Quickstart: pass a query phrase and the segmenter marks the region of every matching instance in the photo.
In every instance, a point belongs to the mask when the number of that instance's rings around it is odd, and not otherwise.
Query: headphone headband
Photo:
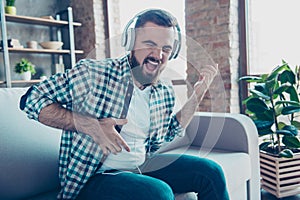
[[[166,11],[159,9],[148,9],[139,13],[132,18],[126,25],[122,34],[122,38],[121,45],[126,48],[124,49],[127,51],[132,51],[134,46],[135,38],[135,30],[136,22],[140,17],[141,16],[148,12],[152,10],[154,11],[156,10],[161,12],[165,14],[171,18],[171,20],[175,20],[175,25],[173,26],[175,30],[177,33],[177,37],[174,42],[173,49],[169,58],[169,60],[177,58],[181,48],[181,33],[180,28],[175,17],[174,17],[169,13]],[[135,22],[134,28],[130,28],[131,25],[134,24]]]

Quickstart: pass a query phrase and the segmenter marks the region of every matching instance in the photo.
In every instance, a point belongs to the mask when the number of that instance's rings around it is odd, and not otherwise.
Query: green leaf
[[[258,98],[252,98],[248,100],[246,104],[247,110],[248,108],[251,112],[258,113],[262,113],[269,109],[265,102]]]
[[[246,104],[249,99],[254,98],[251,96],[249,96],[243,100],[242,103],[244,106]]]
[[[299,102],[299,98],[296,90],[295,87],[291,86],[285,91],[289,94],[290,94],[290,100],[292,101]]]
[[[283,136],[282,141],[282,143],[286,145],[287,147],[292,148],[300,148],[300,142],[298,138],[294,136]]]
[[[256,95],[257,96],[262,98],[266,100],[270,100],[270,97],[266,95],[259,91],[252,89],[250,91],[251,93]]]
[[[284,70],[290,70],[289,66],[285,63],[281,64],[283,65],[278,66],[272,70],[272,71],[268,77],[267,79],[270,80],[275,78],[276,80],[277,78],[277,77],[280,73],[281,72]]]
[[[292,134],[291,131],[287,130],[276,130],[276,134],[284,135],[289,136],[293,136],[293,132]]]
[[[279,130],[284,129],[282,128],[286,126],[287,125],[283,122],[278,122],[278,128]]]
[[[240,78],[239,77],[239,81],[254,82],[260,82],[262,79],[260,77],[254,76],[244,76]]]
[[[269,109],[262,113],[255,113],[255,114],[257,118],[257,120],[268,121],[274,121],[273,111]]]
[[[266,121],[258,120],[254,120],[255,126],[256,124],[257,129],[266,129],[271,127],[274,123],[273,121]]]
[[[15,0],[6,0],[6,6],[14,6],[15,4]]]
[[[266,150],[270,144],[273,144],[269,141],[265,141],[267,142],[264,142],[259,145],[259,149],[262,150]]]
[[[293,72],[293,71],[292,71],[287,70],[283,71],[279,77],[280,82],[283,83],[288,83],[286,82],[293,84],[297,83],[296,82],[296,77],[294,73]]]
[[[287,106],[282,109],[282,114],[285,115],[291,114],[295,113],[300,112],[300,106]]]
[[[259,129],[257,130],[258,132],[259,137],[272,134],[275,133],[269,128],[265,128],[267,129]]]
[[[295,101],[283,101],[285,100],[281,101],[280,100],[276,102],[275,105],[285,104],[297,106],[300,106],[300,103]]]
[[[297,136],[298,134],[298,130],[295,126],[291,125],[285,125],[282,129],[282,130],[286,130],[290,131],[293,135],[293,136]]]
[[[299,121],[295,121],[295,120],[290,123],[295,126],[299,131],[300,129],[300,122]]]
[[[267,74],[263,74],[260,76],[262,80],[262,82],[265,82],[267,79],[269,75]]]
[[[288,89],[291,85],[289,83],[285,83],[283,84],[274,91],[273,94],[279,94],[280,95],[281,94]]]
[[[300,81],[299,71],[300,73],[299,68],[300,67],[296,65],[295,68],[295,73],[298,81],[299,79]]]
[[[265,85],[265,83],[258,83],[254,85],[254,89],[265,94],[266,94]]]
[[[279,85],[278,84],[276,80],[275,79],[271,79],[271,80],[266,81],[266,90],[271,91],[275,90],[273,89],[276,88],[275,86]]]
[[[293,158],[293,152],[289,149],[285,149],[283,150],[279,153],[279,157],[289,158]]]

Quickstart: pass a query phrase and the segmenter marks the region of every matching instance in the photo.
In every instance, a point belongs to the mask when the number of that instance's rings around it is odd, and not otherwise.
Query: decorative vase
[[[300,193],[300,167],[299,169],[300,161],[300,154],[294,154],[294,158],[283,158],[277,157],[261,151],[260,155],[261,187],[266,191],[274,195],[278,198],[286,197],[295,195]]]
[[[13,15],[16,15],[16,7],[14,6],[5,6],[5,13]]]
[[[31,72],[29,71],[25,71],[27,72],[23,72],[21,75],[22,80],[28,81],[31,80]]]

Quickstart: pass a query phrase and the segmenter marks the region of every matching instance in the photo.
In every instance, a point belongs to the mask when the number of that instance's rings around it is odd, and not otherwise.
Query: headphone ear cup
[[[169,57],[169,60],[176,58],[178,54],[178,42],[176,39],[174,42],[173,49]]]
[[[132,51],[134,46],[135,40],[135,32],[134,28],[129,28],[127,32],[127,38],[125,46],[125,50],[128,51]]]
[[[123,34],[122,32],[121,45],[123,47],[125,47],[127,42],[127,30],[124,30]]]

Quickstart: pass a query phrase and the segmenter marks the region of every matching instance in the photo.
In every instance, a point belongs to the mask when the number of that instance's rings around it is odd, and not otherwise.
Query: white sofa
[[[29,120],[23,112],[19,110],[19,99],[25,92],[27,88],[0,88],[0,200],[20,199],[43,200],[54,200],[59,189],[58,174],[58,160],[60,137],[61,132],[60,130],[47,127],[33,120]],[[204,156],[214,160],[222,166],[226,177],[231,200],[260,200],[259,162],[258,151],[258,141],[257,132],[255,126],[249,118],[241,114],[207,113],[196,113],[189,127],[187,128],[185,136],[177,139],[168,146],[160,150],[161,153],[168,152],[192,154],[198,156]],[[176,199],[188,199],[185,195],[176,196]]]

